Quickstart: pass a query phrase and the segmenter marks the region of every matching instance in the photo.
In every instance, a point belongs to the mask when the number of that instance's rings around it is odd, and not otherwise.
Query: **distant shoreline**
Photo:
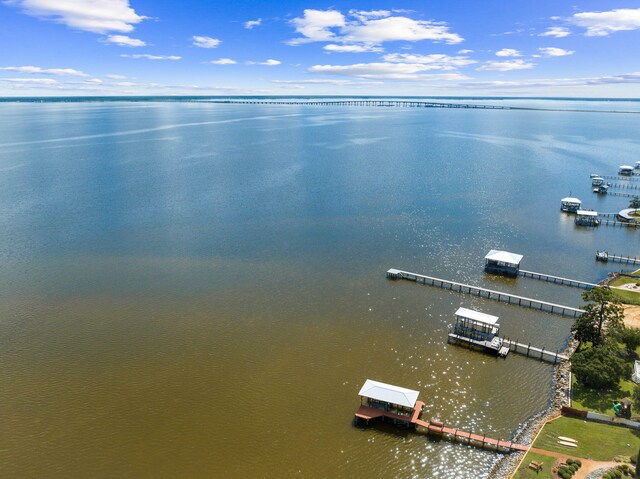
[[[236,105],[250,104],[254,105],[334,107],[391,108],[468,109],[557,112],[562,113],[597,113],[620,114],[640,114],[640,99],[632,98],[596,98],[526,97],[445,97],[427,96],[423,97],[407,96],[280,96],[90,96],[76,97],[1,97],[0,103],[115,103],[119,102],[142,103],[160,102],[173,103],[201,102],[202,103]],[[518,101],[543,102],[560,102],[639,103],[636,110],[615,109],[579,108],[547,106],[508,104],[494,104],[501,101],[510,102]]]
[[[290,99],[294,100],[311,99],[391,99],[414,100],[426,100],[430,99],[445,100],[491,101],[518,100],[549,101],[573,101],[596,102],[640,102],[640,98],[614,97],[531,97],[525,96],[521,97],[513,96],[407,96],[347,95],[214,95],[181,95],[177,96],[165,95],[155,95],[143,96],[137,95],[129,96],[114,95],[110,96],[28,96],[0,97],[0,102],[68,102],[101,101],[180,101],[202,99]]]

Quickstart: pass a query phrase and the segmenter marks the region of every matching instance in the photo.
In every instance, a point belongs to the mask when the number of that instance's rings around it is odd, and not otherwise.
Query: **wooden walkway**
[[[395,269],[389,269],[386,274],[388,279],[404,279],[427,285],[473,295],[528,308],[539,310],[541,311],[575,318],[584,312],[584,310],[516,295],[492,290],[484,288],[418,274]]]
[[[600,224],[603,225],[617,227],[621,227],[635,228],[640,227],[640,223],[624,222],[612,220],[604,219],[602,219]]]
[[[633,183],[629,183],[625,184],[621,183],[613,183],[609,185],[611,188],[626,189],[631,189],[640,190],[640,184],[635,182]]]
[[[528,277],[558,284],[575,287],[587,289],[592,289],[598,286],[597,284],[590,283],[577,280],[539,273],[524,270],[520,270],[518,274],[524,277]]]
[[[556,364],[564,360],[569,360],[568,356],[561,354],[557,351],[546,350],[544,347],[540,348],[527,344],[517,342],[507,338],[502,338],[502,343],[499,350],[492,349],[488,347],[487,341],[474,340],[454,333],[449,333],[447,338],[455,344],[464,344],[470,347],[483,348],[489,353],[495,351],[498,356],[505,357],[511,352],[518,354],[524,355],[529,358],[551,363]]]
[[[615,175],[598,175],[602,178],[606,179],[623,180],[629,180],[636,181],[640,180],[639,175],[640,177],[640,173],[635,173],[634,171],[633,175],[629,176]]]
[[[640,264],[640,257],[630,257],[618,255],[610,254],[606,252],[596,251],[596,261],[609,262],[607,261],[618,262],[628,264]],[[600,255],[600,253],[604,253],[604,255]]]
[[[498,451],[510,452],[515,451],[528,451],[530,446],[523,445],[518,443],[491,438],[463,430],[433,424],[419,419],[421,413],[424,406],[423,401],[417,401],[415,407],[414,412],[412,416],[401,415],[362,405],[358,409],[355,414],[356,417],[367,421],[380,418],[387,418],[391,419],[395,422],[401,422],[409,425],[420,426],[431,432],[452,440],[483,448],[488,446],[492,446]]]
[[[615,191],[608,191],[607,194],[608,195],[616,196],[633,198],[634,197],[639,196],[638,194],[634,194],[621,192]]]

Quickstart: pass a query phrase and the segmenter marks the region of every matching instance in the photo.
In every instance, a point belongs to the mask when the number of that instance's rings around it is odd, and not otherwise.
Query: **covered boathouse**
[[[405,423],[408,425],[412,424],[412,418],[421,411],[416,411],[417,406],[421,410],[422,404],[418,399],[419,391],[409,389],[368,379],[367,379],[358,393],[361,399],[361,405],[355,415],[357,419],[365,420],[368,424],[368,420],[384,417],[392,419],[394,423]]]
[[[620,175],[629,176],[633,175],[633,173],[634,167],[629,165],[621,165],[618,172]]]
[[[456,322],[448,336],[450,341],[457,343],[461,343],[476,347],[495,354],[501,353],[503,340],[498,336],[500,326],[498,323],[499,317],[460,307],[455,314]]]
[[[598,218],[598,214],[596,211],[586,210],[579,210],[576,212],[576,216],[574,220],[574,223],[579,226],[586,226],[595,227],[600,225],[600,221]]]
[[[485,271],[489,273],[499,274],[509,276],[517,276],[519,273],[520,264],[522,260],[523,256],[521,255],[504,251],[492,250],[485,256]]]
[[[576,213],[581,207],[582,202],[579,198],[568,197],[561,199],[561,211],[571,213]]]

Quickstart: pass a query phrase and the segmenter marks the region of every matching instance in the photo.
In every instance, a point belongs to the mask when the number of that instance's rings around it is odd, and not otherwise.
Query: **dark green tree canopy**
[[[582,308],[586,311],[578,317],[573,326],[571,331],[575,333],[575,338],[582,342],[592,342],[594,346],[603,344],[608,334],[617,332],[624,328],[623,317],[623,309],[618,299],[610,289],[602,287],[597,287],[582,294],[583,300],[590,302]]]
[[[579,383],[586,387],[594,389],[608,389],[616,387],[621,378],[631,375],[631,366],[624,361],[613,349],[607,346],[598,346],[575,353],[572,357],[572,371],[576,376]]]

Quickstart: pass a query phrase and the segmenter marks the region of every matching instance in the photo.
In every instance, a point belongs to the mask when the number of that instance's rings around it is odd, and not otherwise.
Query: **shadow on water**
[[[415,435],[423,435],[417,432],[414,428],[409,426],[397,425],[387,422],[371,420],[368,425],[363,422],[357,422],[354,420],[351,425],[356,429],[364,431],[372,430],[378,433],[381,433],[390,437],[406,439]]]

